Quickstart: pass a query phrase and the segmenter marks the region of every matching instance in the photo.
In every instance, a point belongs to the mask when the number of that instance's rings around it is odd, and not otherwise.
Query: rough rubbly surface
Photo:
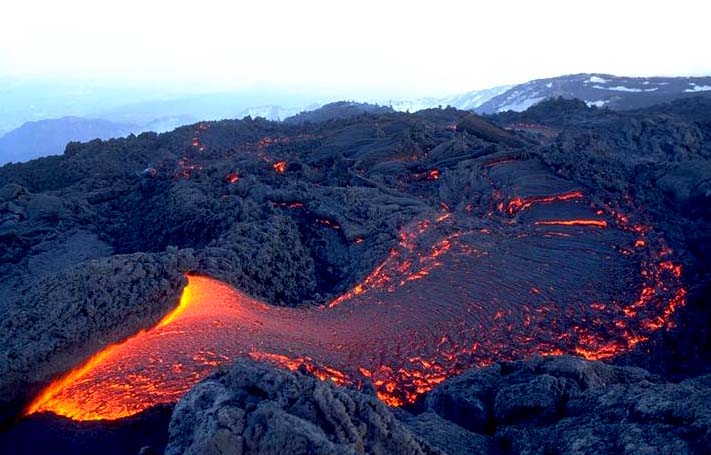
[[[306,453],[317,454],[378,453],[506,454],[540,454],[581,455],[605,453],[646,454],[706,454],[711,442],[711,376],[703,376],[677,383],[666,382],[643,369],[614,366],[573,357],[557,357],[496,364],[486,368],[471,370],[442,384],[429,393],[421,409],[415,413],[385,407],[370,395],[317,380],[299,372],[288,372],[253,362],[239,362],[230,369],[205,380],[184,397],[175,408],[170,426],[167,454],[245,454]]]
[[[381,402],[372,396],[316,379],[301,373],[284,371],[255,362],[239,361],[228,371],[216,374],[192,389],[176,406],[170,426],[166,455],[180,455],[275,454],[279,453],[300,454],[413,454],[434,454],[441,453],[420,440],[404,427]]]
[[[541,454],[590,454],[607,453],[644,454],[707,454],[711,443],[711,376],[702,376],[677,383],[668,383],[640,368],[613,366],[572,357],[539,358],[526,361],[496,364],[486,368],[473,370],[445,382],[433,390],[426,398],[426,408],[461,427],[486,437],[491,445],[490,453]],[[429,426],[417,425],[418,434],[440,438],[436,433],[443,428],[435,421]],[[445,441],[460,440],[455,431]]]
[[[496,453],[497,451],[492,438],[488,435],[475,433],[467,430],[463,427],[445,419],[433,411],[429,410],[417,415],[411,414],[405,411],[399,411],[393,410],[398,419],[402,421],[409,430],[435,447],[450,455],[461,454],[481,454]]]

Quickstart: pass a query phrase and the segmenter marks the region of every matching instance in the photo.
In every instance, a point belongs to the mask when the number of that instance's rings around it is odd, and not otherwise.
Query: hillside
[[[537,80],[517,85],[483,103],[474,110],[480,113],[489,114],[507,111],[523,111],[541,101],[552,98],[581,99],[591,106],[603,107],[615,110],[625,110],[636,109],[697,95],[711,96],[711,77],[622,77],[604,74],[578,74]]]
[[[345,119],[358,116],[364,114],[384,114],[394,112],[392,108],[374,104],[351,102],[353,101],[341,101],[330,103],[314,110],[306,111],[284,119],[284,123],[291,124],[299,124],[309,122],[316,123],[330,120]]]
[[[44,156],[61,154],[69,141],[80,141],[84,142],[95,139],[105,139],[125,136],[137,131],[138,127],[130,124],[112,122],[100,119],[89,119],[77,117],[64,117],[57,119],[42,120],[26,123],[19,128],[0,137],[0,165],[10,162],[21,162],[26,161]]]

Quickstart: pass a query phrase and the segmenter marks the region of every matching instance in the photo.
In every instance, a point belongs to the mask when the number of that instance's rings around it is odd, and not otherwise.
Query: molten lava
[[[225,178],[225,182],[231,184],[238,182],[240,177],[239,176],[237,173],[231,172],[233,173],[229,173]]]
[[[284,174],[285,173],[287,168],[287,164],[286,161],[279,161],[273,164],[273,168],[276,172],[280,174]]]
[[[511,215],[529,208],[535,204],[549,203],[573,200],[582,199],[584,195],[581,191],[576,190],[557,195],[532,197],[530,197],[525,199],[518,197],[513,198],[508,204],[506,210]],[[501,210],[503,210],[503,203],[501,206]]]
[[[122,358],[133,349],[138,349],[140,353],[146,355],[147,351],[141,349],[145,346],[147,337],[170,330],[165,328],[174,322],[176,318],[181,317],[192,301],[193,293],[191,287],[187,286],[184,290],[178,306],[164,317],[155,328],[148,331],[141,331],[132,337],[121,343],[108,346],[93,356],[81,366],[73,370],[48,386],[27,408],[25,414],[48,411],[77,420],[117,419],[135,414],[146,408],[142,404],[128,401],[112,395],[91,390],[79,390],[77,395],[72,397],[66,397],[67,391],[85,383],[86,378],[99,373],[118,358]],[[107,389],[114,387],[121,388],[121,384],[106,384]],[[137,384],[132,384],[127,387],[133,387]],[[148,384],[149,380],[143,383]]]
[[[322,379],[357,386],[370,381],[382,400],[393,407],[413,402],[437,384],[467,368],[538,354],[551,355],[574,353],[590,359],[608,358],[633,348],[657,330],[672,326],[672,315],[685,301],[686,291],[681,284],[682,267],[669,259],[670,249],[649,234],[651,227],[633,223],[612,209],[597,210],[584,203],[578,191],[549,196],[521,197],[520,201],[503,207],[500,226],[459,228],[459,216],[472,217],[467,210],[458,215],[445,206],[431,217],[404,226],[388,256],[353,288],[324,307],[300,309],[271,306],[207,277],[190,276],[179,306],[154,327],[102,351],[43,391],[26,412],[52,412],[79,420],[114,419],[133,415],[159,403],[173,403],[188,389],[220,366],[244,355],[293,370],[302,369]],[[557,216],[553,220],[529,219],[538,210],[547,210]],[[334,229],[341,228],[332,220],[316,219],[317,224]],[[531,207],[524,216],[516,214]],[[561,216],[573,213],[575,218]]]
[[[607,221],[603,220],[587,219],[578,219],[574,220],[555,220],[537,221],[533,224],[538,225],[549,225],[556,226],[554,225],[565,226],[589,226],[594,227],[603,228],[607,227]]]

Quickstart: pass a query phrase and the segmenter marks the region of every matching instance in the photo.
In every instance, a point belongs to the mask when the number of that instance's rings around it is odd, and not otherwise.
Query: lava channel
[[[191,275],[178,307],[154,327],[106,349],[46,388],[32,403],[25,413],[50,412],[78,420],[116,419],[133,415],[158,404],[176,402],[189,388],[234,358],[246,356],[292,369],[304,369],[325,380],[358,386],[371,381],[379,397],[390,406],[411,403],[441,381],[470,367],[539,354],[577,354],[590,359],[608,358],[631,349],[655,331],[672,325],[671,315],[686,300],[679,265],[670,261],[668,249],[649,236],[650,229],[628,225],[628,218],[591,208],[574,192],[515,203],[514,217],[491,229],[457,229],[458,215],[447,212],[402,228],[399,242],[369,276],[345,294],[324,307],[300,309],[271,306],[211,278]],[[567,212],[576,218],[563,218]]]

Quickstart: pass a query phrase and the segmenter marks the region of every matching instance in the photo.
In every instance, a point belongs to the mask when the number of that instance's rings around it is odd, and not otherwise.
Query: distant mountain
[[[60,81],[38,78],[14,78],[0,75],[0,136],[20,127],[27,122],[60,118],[68,116],[108,120],[112,122],[135,125],[146,125],[159,119],[191,118],[186,122],[159,124],[157,129],[168,130],[173,123],[177,126],[202,120],[216,120],[228,118],[242,118],[247,115],[258,116],[273,120],[282,120],[305,109],[312,109],[340,97],[331,91],[313,92],[281,89],[277,87],[257,86],[216,93],[197,93],[163,87],[122,84],[109,85],[84,81]]]
[[[285,119],[283,123],[298,124],[308,122],[315,123],[335,119],[341,119],[353,117],[366,113],[375,114],[383,114],[395,112],[391,107],[377,105],[377,104],[360,103],[349,101],[341,101],[327,104],[317,109],[309,111],[305,111],[291,117]]]
[[[507,111],[523,111],[543,100],[560,97],[568,99],[576,98],[585,101],[589,106],[604,107],[615,110],[627,110],[647,107],[685,97],[697,95],[711,95],[711,77],[621,77],[603,74],[592,74],[586,73],[531,81],[513,87],[489,99],[475,108],[478,113],[490,114]]]
[[[102,110],[107,110],[146,99],[176,96],[171,90],[154,87],[143,87],[120,84],[111,85],[72,80],[59,80],[28,77],[14,78],[0,75],[0,136],[20,127],[27,122],[73,116],[91,118],[106,118],[93,113]],[[152,116],[150,120],[162,116]],[[135,122],[122,122],[118,123],[137,123]]]
[[[390,102],[390,107],[397,111],[405,111],[414,112],[426,109],[450,106],[462,110],[474,110],[492,98],[505,92],[513,87],[512,85],[506,85],[480,90],[471,91],[463,94],[447,97],[428,97],[411,100],[398,100]]]
[[[89,119],[77,117],[64,117],[62,118],[27,122],[20,127],[0,137],[0,165],[10,162],[21,162],[48,155],[62,154],[67,143],[71,141],[87,141],[98,138],[105,139],[126,136],[141,129],[138,126],[99,119]]]
[[[67,142],[84,142],[95,139],[107,139],[127,136],[132,133],[137,134],[148,131],[160,133],[170,131],[181,126],[195,123],[206,118],[182,114],[151,119],[143,123],[120,122],[97,118],[87,118],[72,116],[27,122],[18,128],[0,136],[0,165],[10,162],[23,162],[45,156],[63,154]],[[274,105],[245,108],[233,116],[240,119],[248,116],[265,118],[269,120],[278,121],[301,112],[304,109],[284,108]],[[150,117],[138,108],[133,114],[126,113],[124,117],[142,121]],[[319,105],[311,105],[310,109],[316,109]]]
[[[45,156],[62,154],[69,142],[84,142],[96,139],[110,139],[150,131],[161,133],[173,130],[180,126],[196,123],[198,119],[185,115],[157,118],[143,125],[136,125],[128,123],[114,122],[103,119],[86,118],[73,116],[28,122],[0,137],[0,165],[10,162],[22,162]]]
[[[143,125],[157,118],[181,116],[189,116],[198,120],[240,119],[246,116],[261,117],[271,120],[281,120],[306,109],[313,109],[328,101],[323,95],[317,94],[310,95],[304,94],[294,95],[277,91],[268,91],[256,90],[252,92],[244,90],[237,92],[198,94],[170,99],[148,100],[97,112],[91,116],[117,122]]]

